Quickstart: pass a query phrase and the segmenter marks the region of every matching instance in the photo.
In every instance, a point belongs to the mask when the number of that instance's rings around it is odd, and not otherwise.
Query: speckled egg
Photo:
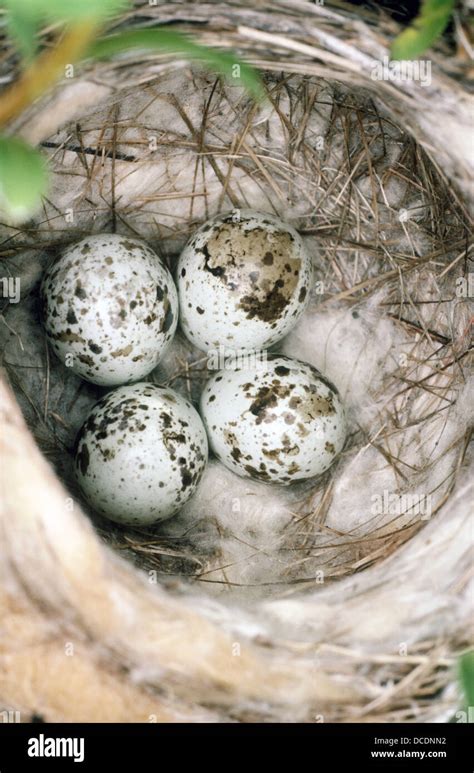
[[[208,448],[206,433],[198,413],[189,402],[168,388],[143,382],[118,388],[108,394],[95,405],[79,433],[76,444],[75,467],[78,482],[87,500],[95,511],[117,523],[136,525],[146,525],[170,517],[191,497],[199,482],[207,462]]]
[[[266,363],[260,363],[258,368],[220,371],[207,382],[201,397],[201,413],[212,450],[223,464],[238,474],[267,482],[285,484],[319,475],[328,469],[343,447],[346,434],[346,426],[343,406],[335,386],[316,369],[309,364],[280,355],[269,355]]]
[[[236,210],[206,222],[194,235],[182,252],[177,269],[177,281],[182,329],[188,339],[199,348],[205,351],[222,346],[238,349],[260,349],[269,347],[284,337],[295,324],[305,309],[309,296],[312,274],[312,264],[301,237],[292,227],[273,215],[247,210]]]
[[[91,236],[67,248],[61,257],[47,270],[41,286],[44,326],[53,349],[62,362],[83,378],[99,385],[112,386],[136,381],[147,375],[157,364],[174,334],[178,317],[177,293],[171,275],[155,253],[143,241],[115,234],[100,234]]]

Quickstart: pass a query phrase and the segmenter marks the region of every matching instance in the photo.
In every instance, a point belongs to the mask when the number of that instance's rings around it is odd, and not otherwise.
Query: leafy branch
[[[96,21],[77,23],[65,31],[54,48],[46,50],[35,59],[23,72],[18,81],[12,84],[0,97],[0,126],[2,127],[16,117],[38,97],[48,90],[64,73],[66,65],[80,59],[90,45],[100,28]]]
[[[130,30],[103,36],[104,29],[114,15],[129,5],[130,0],[22,0],[0,0],[0,7],[4,7],[6,27],[21,56],[21,72],[17,80],[0,95],[0,127],[5,127],[64,75],[66,66],[89,59],[105,59],[132,50],[151,50],[197,62],[202,66],[241,85],[258,101],[264,98],[264,89],[259,76],[253,68],[237,60],[234,54],[211,49],[196,43],[189,36],[164,28]],[[19,222],[31,216],[39,204],[47,186],[47,172],[40,153],[22,140],[9,136],[0,136],[0,208],[11,222]],[[38,53],[41,28],[46,22],[57,27],[55,42]],[[18,165],[22,163],[22,172],[17,174]]]
[[[93,43],[87,55],[95,59],[106,58],[131,49],[153,50],[163,53],[178,55],[197,62],[221,75],[230,79],[236,79],[256,100],[261,100],[264,95],[262,83],[254,69],[244,63],[237,61],[235,55],[202,46],[194,42],[187,36],[168,29],[154,29],[132,30],[102,38]]]
[[[446,28],[454,11],[455,0],[423,0],[420,12],[409,27],[400,33],[393,42],[391,49],[391,58],[397,60],[403,59],[408,60],[416,58],[423,53],[436,41]]]

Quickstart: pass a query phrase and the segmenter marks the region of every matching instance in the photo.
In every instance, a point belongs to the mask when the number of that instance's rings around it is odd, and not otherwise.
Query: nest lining
[[[428,614],[436,606],[434,597],[410,587],[411,573],[432,542],[437,510],[450,513],[450,530],[466,521],[462,497],[452,495],[458,476],[462,489],[472,397],[465,369],[468,346],[469,304],[456,291],[456,280],[465,274],[466,211],[426,153],[365,90],[311,76],[284,74],[266,79],[271,103],[257,108],[241,91],[186,68],[151,76],[142,62],[143,91],[122,89],[117,95],[96,74],[90,91],[102,101],[44,141],[54,168],[54,183],[40,219],[22,232],[6,229],[7,270],[22,280],[22,303],[2,309],[3,367],[42,452],[75,495],[70,454],[77,429],[102,390],[80,381],[49,356],[38,322],[37,285],[44,267],[65,244],[102,229],[145,237],[170,266],[197,224],[218,211],[241,206],[276,212],[299,229],[315,259],[316,279],[310,307],[296,330],[277,349],[315,364],[337,384],[350,410],[350,440],[338,464],[322,480],[282,490],[238,478],[212,461],[197,495],[177,518],[143,533],[114,527],[89,514],[104,540],[148,572],[149,585],[166,587],[234,637],[264,642],[291,651],[299,662],[286,686],[292,708],[285,709],[262,691],[218,712],[228,719],[293,718],[312,719],[318,699],[323,701],[325,718],[362,720],[389,712],[391,721],[434,716],[429,698],[447,684],[452,650],[464,645],[465,606],[460,603],[441,619]],[[170,385],[195,400],[207,375],[203,356],[179,336],[151,379]],[[378,512],[372,507],[382,493],[430,496],[430,513],[397,512]],[[449,544],[443,588],[468,565],[463,542],[438,529],[435,536],[440,551]],[[133,682],[154,684],[157,668],[141,652],[141,665],[131,670]],[[295,676],[309,665],[318,672],[312,699]],[[357,670],[356,688],[348,688],[355,671],[339,669],[341,654],[356,664],[358,647],[366,666]],[[428,618],[425,625],[410,623],[409,605],[423,597]],[[358,598],[359,572],[370,567],[374,570]],[[397,654],[397,648],[408,641],[410,656]],[[410,539],[413,543],[400,559],[397,550]],[[389,623],[385,608],[400,607]],[[331,619],[331,604],[344,616]],[[220,704],[222,696],[209,699],[199,703]],[[280,668],[285,659],[280,651],[275,659]],[[338,678],[326,683],[320,673]],[[362,700],[364,708],[346,709]],[[218,608],[208,594],[219,595]],[[83,96],[91,81],[81,82]],[[394,694],[384,688],[394,680]]]
[[[465,304],[459,303],[460,319],[452,319],[455,283],[463,268],[444,273],[440,283],[425,264],[439,262],[441,274],[463,243],[464,218],[440,194],[440,182],[422,151],[366,98],[347,89],[297,76],[268,81],[271,103],[257,109],[239,89],[226,89],[206,76],[181,72],[164,77],[138,95],[128,92],[120,101],[83,117],[80,126],[67,126],[45,143],[55,172],[54,184],[35,232],[35,243],[47,241],[38,262],[54,259],[70,227],[72,240],[92,232],[111,229],[146,237],[172,269],[181,246],[200,221],[232,206],[268,209],[297,225],[314,259],[316,280],[310,310],[287,340],[273,348],[313,363],[337,383],[350,415],[350,439],[341,462],[320,481],[293,486],[288,490],[240,480],[212,461],[199,494],[176,519],[140,534],[100,523],[102,536],[144,560],[148,568],[175,579],[184,574],[209,585],[272,593],[289,592],[294,583],[314,584],[340,577],[385,556],[415,532],[429,515],[410,506],[407,494],[419,492],[420,502],[434,512],[453,484],[466,426],[465,414],[455,408],[461,384],[455,373],[466,346],[449,355],[453,326],[467,325]],[[91,405],[103,392],[68,373],[47,352],[38,317],[37,284],[32,281],[31,292],[18,307],[12,305],[5,316],[7,343],[4,361],[40,445],[77,494],[71,470],[73,440]],[[195,401],[207,377],[206,358],[180,335],[150,379],[171,385]],[[11,261],[13,274],[30,261],[30,252]],[[400,494],[400,507],[387,507],[387,495]],[[348,297],[347,289],[360,285],[360,297]],[[75,221],[64,226],[68,211]]]

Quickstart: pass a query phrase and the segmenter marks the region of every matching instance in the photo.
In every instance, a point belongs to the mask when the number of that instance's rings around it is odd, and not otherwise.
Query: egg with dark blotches
[[[336,387],[315,368],[306,363],[280,355],[269,355],[266,362],[261,362],[255,367],[219,371],[206,384],[201,396],[201,413],[212,451],[225,466],[240,475],[271,483],[287,484],[319,475],[329,468],[343,447],[346,435],[346,423],[343,405]]]
[[[63,363],[84,379],[99,385],[112,386],[136,381],[149,374],[158,363],[175,332],[178,318],[177,292],[170,273],[150,247],[141,240],[116,234],[100,234],[91,236],[67,248],[60,258],[46,271],[41,287],[41,295],[44,327],[51,346]]]
[[[206,433],[198,413],[188,401],[169,388],[143,382],[118,388],[105,396],[93,408],[80,431],[76,442],[75,467],[77,480],[86,499],[95,511],[117,523],[140,526],[169,518],[191,497],[198,485],[207,462],[208,448]]]
[[[177,266],[177,281],[182,329],[187,338],[200,349],[205,351],[221,346],[248,350],[267,348],[282,339],[294,326],[305,309],[309,298],[312,276],[312,263],[302,239],[294,228],[273,215],[249,210],[236,210],[210,220],[200,227],[183,250]]]

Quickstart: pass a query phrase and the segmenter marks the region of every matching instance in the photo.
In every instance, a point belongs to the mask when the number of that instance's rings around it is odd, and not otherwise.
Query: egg
[[[191,497],[197,487],[207,462],[208,448],[206,433],[198,413],[188,401],[168,388],[144,382],[117,388],[101,399],[93,408],[80,431],[76,442],[75,465],[76,477],[84,496],[95,511],[117,523],[141,526],[169,518]]]
[[[206,351],[220,347],[249,350],[267,348],[282,339],[296,323],[307,305],[312,279],[312,263],[301,238],[294,228],[273,215],[249,210],[236,210],[210,220],[200,227],[183,250],[177,266],[177,282],[182,330],[188,339],[200,349]]]
[[[254,367],[219,371],[206,383],[201,396],[201,415],[208,434],[210,446],[217,458],[227,467],[240,475],[271,483],[285,484],[319,475],[329,468],[343,447],[346,434],[346,423],[343,405],[336,387],[315,368],[306,363],[280,355],[268,355],[267,360]]]
[[[41,287],[44,325],[48,339],[57,356],[78,375],[95,384],[111,386],[137,381],[149,374],[159,361],[175,332],[178,316],[177,292],[170,273],[147,244],[140,240],[116,234],[100,234],[91,236],[67,248],[61,257],[46,272]]]

